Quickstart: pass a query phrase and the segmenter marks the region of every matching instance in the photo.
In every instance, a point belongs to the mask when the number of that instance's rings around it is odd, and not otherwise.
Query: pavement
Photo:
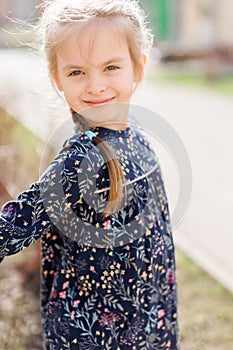
[[[232,219],[233,201],[233,164],[232,160],[233,142],[233,98],[202,88],[187,88],[173,85],[153,84],[147,82],[136,102],[155,111],[166,119],[178,133],[183,142],[188,153],[192,168],[193,182],[192,198],[186,214],[174,232],[175,242],[184,252],[216,279],[233,293],[233,223]],[[166,159],[166,154],[162,153],[161,161],[167,187],[168,196],[173,207],[176,202],[180,184],[177,180],[177,173],[169,165]]]
[[[192,195],[188,206],[174,229],[175,244],[192,259],[229,290],[233,292],[233,226],[232,220],[233,198],[233,164],[232,160],[233,140],[232,136],[233,130],[233,102],[232,98],[204,88],[184,87],[159,83],[151,83],[147,79],[143,86],[139,87],[133,99],[133,103],[158,114],[166,120],[182,141],[191,163],[192,173]],[[67,116],[67,110],[64,103],[53,91],[49,83],[46,71],[43,67],[42,61],[32,54],[17,50],[0,50],[0,105],[7,110],[46,142],[58,125],[63,123]],[[171,218],[179,198],[179,194],[184,183],[180,182],[178,166],[172,156],[176,151],[169,152],[166,143],[155,141],[155,147],[161,163],[170,205]],[[152,119],[153,129],[157,127]]]

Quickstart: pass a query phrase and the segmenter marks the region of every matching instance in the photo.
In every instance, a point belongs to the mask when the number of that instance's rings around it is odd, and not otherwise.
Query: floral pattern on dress
[[[92,129],[113,148],[125,174],[127,194],[118,213],[103,219],[101,215],[108,198],[109,179],[106,165],[98,148],[82,133],[78,132],[67,141],[62,149],[38,182],[32,185],[30,189],[20,194],[17,200],[7,203],[2,209],[0,219],[0,259],[23,250],[37,239],[42,236],[41,308],[46,350],[76,349],[83,350],[178,350],[177,299],[174,248],[170,224],[168,204],[158,159],[142,132],[131,126],[123,130],[115,130],[99,127]]]

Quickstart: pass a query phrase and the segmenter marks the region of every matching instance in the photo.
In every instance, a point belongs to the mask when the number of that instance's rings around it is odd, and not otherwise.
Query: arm
[[[42,232],[50,226],[50,221],[44,209],[43,203],[40,198],[40,188],[39,184],[33,184],[28,191],[23,192],[18,197],[16,201],[11,201],[5,204],[0,214],[0,259],[3,260],[4,256],[14,254],[24,249],[33,243],[41,236]]]
[[[54,172],[58,172],[58,168],[57,164],[59,164],[60,155],[58,155],[57,159],[53,161],[45,173],[38,182],[32,185],[29,190],[22,192],[15,201],[11,201],[5,204],[0,213],[0,261],[2,261],[5,256],[15,254],[24,249],[33,243],[40,237],[43,232],[48,230],[51,225],[51,221],[46,209],[46,192],[53,181],[52,177]]]
[[[50,165],[47,170],[38,183],[32,185],[30,189],[20,194],[16,201],[9,202],[5,205],[0,213],[0,259],[2,260],[4,256],[14,254],[24,249],[30,245],[41,236],[43,232],[48,232],[51,225],[55,225],[62,233],[67,234],[67,228],[72,227],[72,222],[75,222],[77,218],[73,211],[76,207],[80,197],[79,181],[83,182],[79,177],[84,177],[84,185],[89,182],[90,176],[93,177],[93,172],[85,169],[80,169],[80,165],[86,168],[90,167],[90,163],[88,159],[88,150],[74,138],[65,144],[57,157]],[[79,176],[79,170],[84,173]],[[86,157],[86,161],[82,162]]]

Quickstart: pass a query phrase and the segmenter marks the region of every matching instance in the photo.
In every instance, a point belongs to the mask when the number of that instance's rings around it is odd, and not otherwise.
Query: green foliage
[[[157,71],[153,71],[148,75],[148,79],[153,82],[160,84],[162,83],[177,84],[185,86],[200,88],[206,88],[220,93],[225,94],[232,96],[233,94],[233,74],[225,75],[215,75],[217,76],[205,74],[195,73],[190,72],[179,69],[174,69],[162,68]]]
[[[5,182],[5,186],[9,188],[12,196],[16,196],[20,191],[26,188],[34,181],[38,178],[38,173],[40,161],[40,155],[43,148],[43,142],[33,134],[25,127],[3,111],[0,110],[1,127],[0,130],[0,145],[6,147],[0,154],[1,180]]]

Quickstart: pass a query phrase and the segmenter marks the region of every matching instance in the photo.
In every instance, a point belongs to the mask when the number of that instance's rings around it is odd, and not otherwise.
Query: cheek
[[[115,82],[115,86],[120,92],[124,93],[128,93],[129,91],[133,86],[134,80],[131,74],[129,72],[128,74],[124,74],[120,79]]]
[[[81,95],[82,94],[82,90],[79,88],[81,87],[76,84],[70,84],[66,86],[65,86],[63,91],[67,101],[72,102],[77,101]]]
[[[133,92],[134,88],[134,84],[133,80],[128,79],[130,80],[124,79],[126,80],[123,80],[120,86],[119,86],[121,90],[121,95],[122,95],[126,97],[130,97]]]

